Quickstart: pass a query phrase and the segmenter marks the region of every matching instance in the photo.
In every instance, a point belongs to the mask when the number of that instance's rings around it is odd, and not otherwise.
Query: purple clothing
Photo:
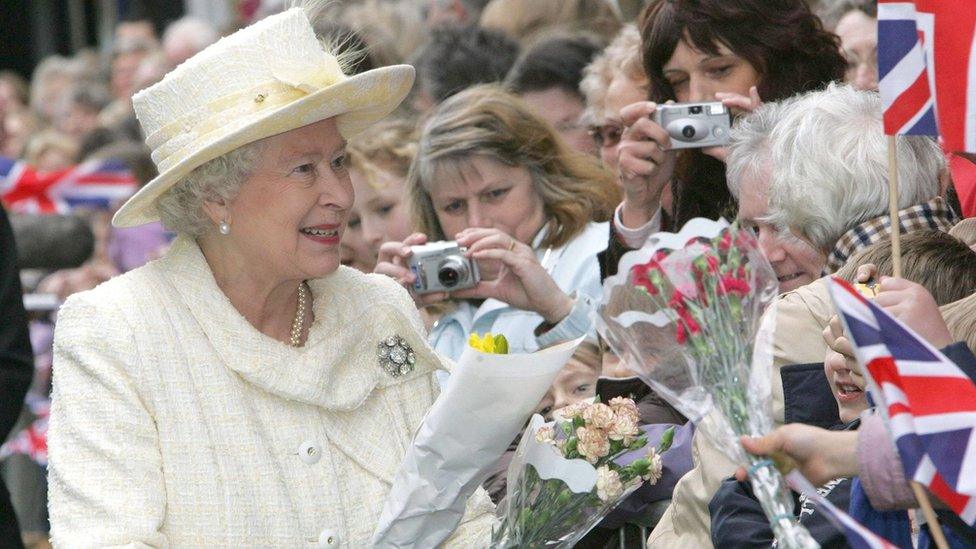
[[[862,486],[874,508],[878,510],[888,510],[916,508],[918,505],[909,483],[905,478],[902,464],[882,418],[878,413],[863,417],[858,433],[857,458]]]
[[[110,235],[108,246],[108,255],[112,262],[120,272],[124,273],[141,266],[158,256],[158,252],[171,241],[170,234],[164,229],[161,223],[157,222],[135,227],[119,228],[113,228]]]

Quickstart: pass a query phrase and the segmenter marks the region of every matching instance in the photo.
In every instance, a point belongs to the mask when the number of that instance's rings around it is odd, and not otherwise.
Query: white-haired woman
[[[337,59],[320,45],[303,10],[295,9],[268,18],[215,43],[134,98],[134,105],[161,173],[120,209],[114,223],[126,227],[159,219],[181,234],[165,257],[69,299],[60,312],[55,343],[54,385],[49,437],[51,538],[56,546],[152,546],[229,547],[368,546],[402,456],[437,391],[431,374],[441,363],[425,342],[419,317],[407,293],[387,278],[340,267],[339,245],[353,199],[344,153],[346,140],[394,109],[407,93],[414,77],[411,67],[395,66],[346,77]],[[487,496],[478,492],[449,544],[470,547],[487,541],[491,522]]]

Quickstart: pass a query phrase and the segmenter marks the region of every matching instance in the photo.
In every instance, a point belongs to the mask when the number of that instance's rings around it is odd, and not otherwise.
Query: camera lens
[[[695,105],[697,106],[693,106],[689,107],[689,113],[692,114],[701,114],[702,112],[702,106],[700,105]]]
[[[446,288],[451,288],[457,285],[467,277],[467,267],[463,261],[456,257],[452,257],[442,261],[438,268],[438,281]]]
[[[690,139],[694,137],[696,132],[695,128],[691,125],[685,125],[681,130],[681,134],[686,138]]]

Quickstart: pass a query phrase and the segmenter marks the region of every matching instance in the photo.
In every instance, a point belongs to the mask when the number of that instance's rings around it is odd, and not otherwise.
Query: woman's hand
[[[716,92],[715,98],[720,101],[731,111],[734,116],[738,116],[752,112],[762,105],[756,86],[752,86],[749,90],[749,95],[747,96],[735,93],[723,92]],[[702,152],[725,163],[728,153],[728,149],[724,146],[702,148]]]
[[[670,148],[670,137],[665,129],[650,118],[657,109],[657,103],[644,101],[629,105],[621,110],[622,121],[625,126],[618,149],[618,177],[624,196],[622,211],[622,220],[626,227],[638,227],[650,221],[657,213],[660,208],[661,198],[666,185],[670,183],[675,169],[676,155]]]
[[[383,274],[392,278],[408,290],[419,309],[448,298],[449,294],[445,292],[438,292],[420,295],[414,294],[413,285],[417,277],[407,266],[409,258],[412,254],[411,246],[427,244],[427,236],[421,233],[414,233],[406,238],[402,243],[393,241],[384,243],[379,247],[377,262],[374,268],[374,273]]]
[[[882,307],[890,314],[905,324],[935,347],[942,348],[952,343],[953,339],[940,312],[938,305],[930,293],[920,285],[902,278],[882,277],[880,283],[880,292],[874,301],[878,305]]]
[[[482,274],[498,273],[495,277],[487,280],[483,278],[476,287],[450,293],[453,297],[468,298],[495,298],[513,307],[538,313],[550,324],[556,324],[569,314],[575,301],[559,288],[551,277],[540,264],[531,247],[496,229],[486,228],[469,228],[458,234],[456,239],[459,245],[467,247],[467,256],[477,261]]]
[[[778,428],[766,436],[755,438],[743,436],[740,440],[745,450],[757,456],[769,456],[776,452],[785,454],[795,461],[799,470],[812,484],[819,486],[835,478],[854,476],[858,474],[856,453],[857,439],[857,431],[830,431],[803,424],[789,424]],[[745,481],[747,477],[746,469],[740,467],[735,474],[737,480]]]

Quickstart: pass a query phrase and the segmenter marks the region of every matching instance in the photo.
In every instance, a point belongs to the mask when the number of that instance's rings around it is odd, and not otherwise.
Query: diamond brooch
[[[391,376],[396,377],[407,374],[413,370],[416,361],[416,357],[413,350],[401,336],[393,335],[380,342],[377,346],[379,363],[382,368]]]

